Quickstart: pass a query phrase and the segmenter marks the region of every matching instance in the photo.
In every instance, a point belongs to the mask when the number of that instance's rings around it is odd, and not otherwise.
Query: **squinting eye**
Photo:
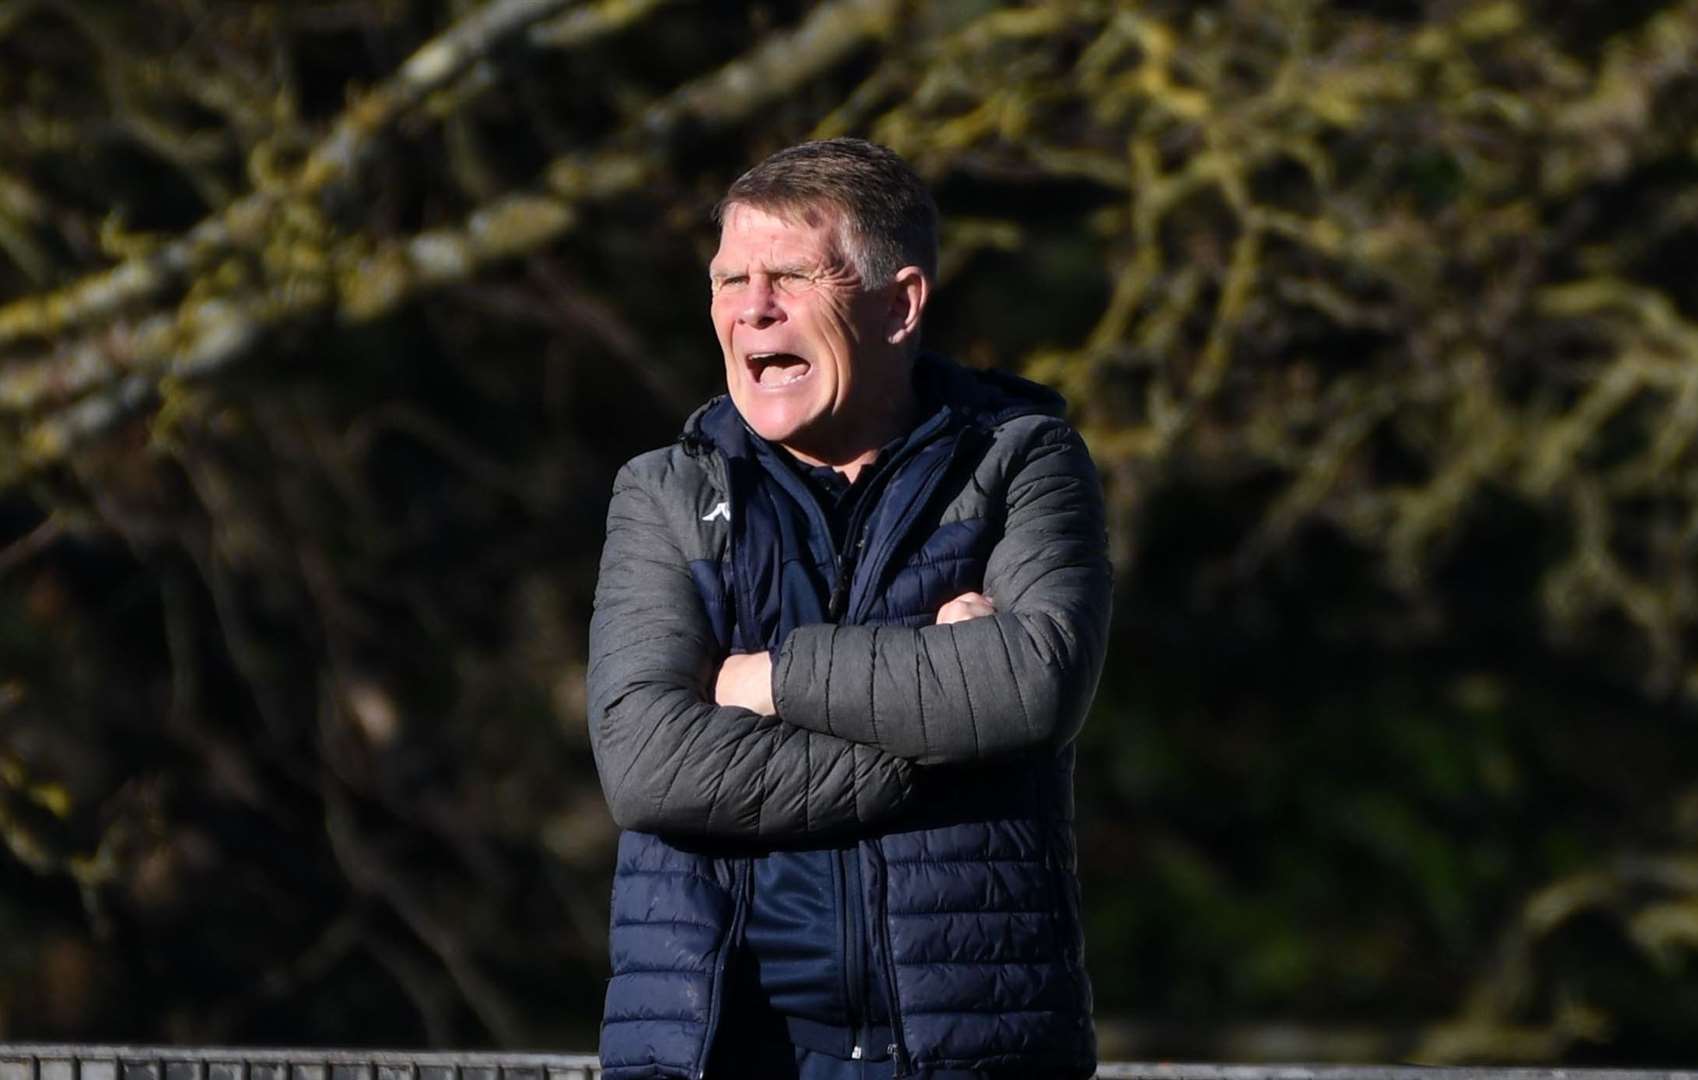
[[[807,277],[801,273],[787,272],[776,275],[774,281],[775,288],[788,293],[793,293],[805,288],[808,283]]]

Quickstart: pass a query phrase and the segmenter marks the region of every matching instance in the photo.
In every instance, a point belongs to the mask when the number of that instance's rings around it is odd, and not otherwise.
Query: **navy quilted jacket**
[[[888,466],[884,489],[843,553],[813,534],[774,536],[794,523],[764,507],[761,486],[746,480],[747,449],[724,423],[728,402],[718,398],[693,417],[678,445],[634,458],[616,479],[591,628],[589,682],[591,737],[608,803],[622,828],[612,908],[612,962],[600,1050],[608,1080],[701,1076],[721,1013],[725,972],[749,907],[752,858],[775,848],[853,843],[876,956],[892,1011],[898,1076],[936,1068],[1090,1075],[1096,1061],[1089,985],[1083,965],[1072,827],[1073,744],[1102,666],[1111,592],[1100,488],[1082,441],[1060,418],[1060,398],[1026,381],[921,358],[922,396],[944,404]],[[730,649],[774,648],[774,717],[713,705],[713,675]],[[993,598],[996,614],[947,626],[931,625],[942,602],[972,588]],[[776,614],[809,592],[826,620],[789,628]]]

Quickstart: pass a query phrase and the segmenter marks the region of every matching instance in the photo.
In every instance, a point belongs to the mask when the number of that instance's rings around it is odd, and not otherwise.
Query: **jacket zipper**
[[[893,1076],[908,1076],[907,1054],[897,1007],[895,981],[884,911],[886,906],[884,873],[876,844],[861,843],[852,851],[838,852],[840,875],[848,901],[843,905],[846,997],[853,1036],[852,1060],[864,1056],[862,1020],[866,1015],[866,976],[862,959],[869,944],[883,954],[892,1039],[887,1049],[893,1059]],[[869,491],[861,494],[845,534],[845,544],[838,554],[835,580],[826,615],[832,624],[840,623],[847,614],[855,577],[867,548],[868,513],[877,500],[877,492]],[[859,851],[864,845],[874,851],[880,865],[877,916],[869,920],[863,876],[859,871]],[[959,438],[944,459],[922,483],[918,502],[924,504],[961,450]],[[887,484],[902,459],[921,452],[912,446],[883,465],[875,484]],[[887,539],[886,548],[901,538]],[[864,935],[870,930],[873,940],[869,943]],[[888,557],[887,550],[881,552],[881,560]]]
[[[861,564],[867,548],[868,515],[880,496],[876,489],[861,493],[846,530],[844,546],[837,552],[837,570],[827,612],[828,622],[839,623],[847,615],[856,573]],[[879,473],[873,480],[875,487],[885,487],[903,461],[922,452],[924,448],[909,444],[887,461],[878,463]],[[933,478],[929,477],[922,485],[927,498],[933,486]],[[890,542],[900,541],[900,534]]]
[[[876,841],[865,842],[876,872],[877,886],[874,892],[876,900],[874,925],[875,945],[880,951],[885,982],[892,1041],[887,1049],[894,1061],[893,1076],[899,1078],[910,1074],[910,1066],[901,1017],[893,950],[889,937],[888,890],[888,865],[884,859],[882,849]]]
[[[865,997],[865,978],[861,952],[865,947],[865,906],[858,886],[860,873],[852,873],[847,853],[840,850],[833,854],[840,917],[838,938],[844,961],[841,966],[843,999],[852,1037],[851,1059],[861,1059],[864,1055],[862,1021],[867,1012]],[[851,517],[842,548],[833,550],[836,564],[832,590],[827,607],[827,621],[834,623],[840,622],[846,608],[859,556],[865,545],[865,516],[872,501],[865,492]],[[814,519],[814,527],[830,532],[823,510],[811,491],[807,491],[802,504]],[[738,501],[722,456],[720,462],[726,474],[725,488],[730,500]],[[884,476],[874,478],[882,484]]]
[[[731,955],[740,940],[752,888],[752,864],[746,859],[741,859],[738,866],[738,894],[734,907],[733,919],[715,962],[712,983],[712,995],[695,1080],[705,1080],[710,1057],[723,1010],[724,979]]]
[[[852,1034],[851,1060],[861,1060],[865,1054],[863,1023],[867,1019],[866,977],[863,959],[866,947],[866,909],[857,848],[837,850],[836,855],[843,898],[841,938],[845,946],[843,970],[846,1010]],[[867,491],[860,495],[847,527],[843,547],[838,551],[835,581],[828,604],[827,620],[835,625],[841,621],[846,611],[856,570],[866,546],[867,516],[876,500],[877,491]],[[876,486],[888,481],[888,464],[874,480]]]
[[[977,443],[973,429],[968,428],[959,432],[942,459],[932,464],[911,501],[910,513],[930,502],[940,483],[949,472]],[[858,555],[868,555],[864,562],[870,569],[869,585],[883,575],[896,548],[906,537],[909,528],[906,524],[903,529],[892,530],[872,552],[858,551]],[[861,598],[862,602],[853,612],[846,611],[847,615],[858,617],[866,602],[868,594],[864,592]],[[865,536],[860,547],[865,549]]]
[[[839,849],[835,854],[840,889],[841,933],[844,962],[842,967],[844,999],[852,1038],[851,1060],[861,1060],[865,1053],[862,1025],[868,1011],[865,996],[865,974],[862,959],[866,944],[864,936],[865,908],[855,849]],[[838,553],[836,578],[828,606],[827,619],[837,624],[844,614],[859,556],[865,545],[863,517],[870,493],[864,493],[852,514],[844,546]]]
[[[840,623],[847,607],[855,570],[866,544],[864,531],[853,544],[848,544],[838,554],[838,564],[836,578],[828,606],[827,617],[831,623]]]
[[[856,845],[856,852],[836,852],[839,886],[842,891],[840,938],[844,948],[844,995],[853,1038],[852,1059],[863,1057],[861,1020],[866,1016],[866,978],[862,960],[869,920]],[[843,547],[836,551],[836,572],[827,607],[827,621],[837,625],[847,614],[855,577],[867,545],[867,516],[876,500],[873,492],[862,493],[848,526]],[[871,845],[880,864],[879,913],[871,929],[874,947],[882,949],[893,1039],[888,1049],[894,1060],[894,1076],[908,1076],[907,1054],[896,1002],[896,988],[885,911],[887,904],[882,857],[875,844]],[[959,439],[923,482],[919,502],[927,502],[938,481],[960,455],[963,439]],[[719,990],[724,956],[715,974],[715,996],[699,1080],[705,1072],[706,1057],[719,1020]],[[920,451],[911,445],[883,465],[874,483],[885,484],[901,460]],[[826,525],[822,509],[810,491],[808,502],[814,513],[816,527]],[[879,555],[882,562],[899,537],[888,541]],[[740,905],[733,925],[740,932],[743,911]],[[729,498],[735,499],[727,474],[725,486]],[[852,861],[854,865],[854,888],[850,888]],[[730,473],[721,457],[719,463],[726,474]]]
[[[858,1060],[864,1056],[865,1048],[862,1044],[862,1023],[867,1011],[864,992],[865,978],[861,962],[862,949],[859,892],[859,875],[851,873],[851,859],[848,852],[840,850],[833,853],[838,865],[838,879],[842,897],[840,909],[843,913],[840,937],[844,951],[843,975],[846,1012],[852,1039],[851,1059]]]

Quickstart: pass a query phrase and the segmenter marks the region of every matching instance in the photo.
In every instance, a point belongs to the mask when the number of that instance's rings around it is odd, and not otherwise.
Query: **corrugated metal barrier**
[[[286,1049],[149,1047],[106,1045],[0,1044],[0,1080],[596,1080],[601,1074],[594,1055],[545,1053],[480,1053]],[[1150,1063],[1103,1063],[1098,1080],[1698,1080],[1698,1071],[1658,1070],[1380,1066],[1230,1065]]]

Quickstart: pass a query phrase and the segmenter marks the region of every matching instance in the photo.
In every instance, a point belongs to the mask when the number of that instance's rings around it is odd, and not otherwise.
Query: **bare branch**
[[[352,807],[337,780],[327,777],[324,784],[326,814],[325,823],[332,849],[345,875],[359,890],[384,900],[420,941],[433,951],[460,991],[463,998],[497,1040],[509,1046],[523,1043],[523,1026],[517,1009],[474,960],[462,936],[429,912],[420,900],[421,892],[402,879],[398,870],[358,833]]]
[[[572,0],[498,0],[473,12],[414,53],[391,80],[345,110],[331,130],[308,155],[290,192],[265,189],[249,194],[150,255],[135,258],[50,294],[24,298],[0,308],[0,349],[28,337],[49,337],[111,317],[127,306],[160,295],[193,271],[235,245],[258,247],[265,234],[254,227],[269,216],[272,205],[286,194],[316,196],[351,178],[369,151],[374,136],[394,123],[406,111],[460,75],[472,63],[505,40],[559,14]],[[579,41],[594,31],[623,25],[611,19],[598,25],[587,17],[575,27]]]
[[[661,164],[663,150],[651,142],[647,151],[616,149],[558,159],[545,169],[546,191],[508,194],[473,212],[459,228],[434,230],[369,251],[348,244],[327,254],[338,278],[334,294],[295,283],[258,297],[186,302],[170,330],[133,343],[125,367],[159,376],[201,379],[227,368],[267,334],[336,304],[338,317],[359,322],[382,315],[423,290],[471,278],[486,264],[531,252],[557,239],[578,222],[577,205],[625,194],[642,186]],[[840,0],[819,7],[791,33],[775,36],[713,74],[683,87],[649,110],[639,128],[614,141],[614,146],[645,141],[647,131],[667,131],[689,119],[716,126],[746,117],[832,65],[863,42],[887,30],[898,6],[895,0]],[[68,451],[149,405],[158,390],[148,377],[137,374],[34,425],[27,434],[19,466],[28,469],[61,459]],[[52,360],[26,363],[14,380],[0,376],[0,409],[32,409],[68,385],[81,390],[117,374],[121,365],[96,340],[72,346],[78,361],[74,379],[51,375]],[[5,337],[0,311],[0,341]]]
[[[573,0],[496,0],[463,16],[455,25],[416,51],[390,80],[344,112],[331,131],[313,150],[300,172],[298,194],[314,195],[353,176],[370,149],[374,135],[390,127],[399,117],[458,76],[502,42],[562,12]],[[608,28],[604,22],[594,28]]]
[[[62,519],[56,516],[50,516],[21,538],[0,550],[0,579],[55,543],[65,533]]]

